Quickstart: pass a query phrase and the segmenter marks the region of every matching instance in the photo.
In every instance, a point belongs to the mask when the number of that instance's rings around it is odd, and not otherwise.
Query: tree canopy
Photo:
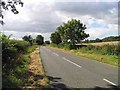
[[[29,36],[25,35],[22,39],[29,42],[31,46],[32,45],[32,41],[33,39],[30,34]]]
[[[83,40],[88,37],[90,37],[88,36],[90,35],[85,33],[86,25],[84,25],[84,24],[79,21],[81,20],[72,19],[70,20],[66,23],[63,23],[63,25],[59,25],[61,26],[57,27],[57,30],[60,35],[61,39],[63,43],[69,43],[74,46],[75,44],[81,42],[81,40]]]
[[[53,43],[57,44],[61,43],[61,38],[59,33],[57,32],[53,32],[55,33],[52,33],[50,38],[52,42]]]
[[[45,44],[44,43],[44,37],[41,35],[37,35],[36,39],[36,43],[39,45]]]

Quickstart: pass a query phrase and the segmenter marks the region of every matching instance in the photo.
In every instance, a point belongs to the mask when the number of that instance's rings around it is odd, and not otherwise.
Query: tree
[[[35,38],[31,41],[35,44],[36,43],[36,39]]]
[[[88,38],[87,40],[83,41],[85,43],[89,43],[89,42]]]
[[[50,41],[45,41],[45,44],[50,44]]]
[[[102,39],[104,41],[102,42],[114,41],[120,41],[120,35],[116,36],[112,36],[106,37]]]
[[[95,42],[102,42],[102,40],[98,38],[97,39],[96,37]]]
[[[33,42],[32,44],[32,42],[33,40],[30,34],[29,36],[25,35],[22,39],[29,42],[32,47]]]
[[[29,38],[26,34],[22,39],[26,41],[29,41]]]
[[[83,25],[84,24],[79,21],[81,20],[72,19],[70,20],[66,23],[63,23],[63,25],[61,25],[58,27],[57,28],[58,33],[59,33],[63,43],[69,43],[74,46],[75,44],[81,42],[81,40],[83,40],[88,37],[89,37],[89,34],[86,34],[84,30],[87,28],[85,27],[87,26]]]
[[[39,45],[43,45],[44,43],[44,37],[41,35],[37,35],[36,39],[36,43]]]
[[[55,32],[51,34],[50,38],[52,42],[53,43],[57,44],[61,43],[61,38],[59,33],[57,32]]]
[[[9,10],[10,9],[14,14],[18,14],[20,12],[16,9],[16,5],[21,5],[22,8],[23,6],[23,2],[20,0],[0,0],[0,17],[3,19],[4,18],[3,13],[3,8],[5,10]],[[3,26],[4,23],[3,20],[0,20],[0,22]]]

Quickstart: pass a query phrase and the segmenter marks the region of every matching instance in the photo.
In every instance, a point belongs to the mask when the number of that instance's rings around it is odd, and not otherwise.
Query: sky
[[[3,32],[7,35],[13,34],[12,37],[12,38],[19,39],[26,35],[30,35],[34,38],[38,35],[43,35],[45,40],[50,40],[50,37],[51,33],[55,32],[58,26],[63,24],[63,22],[67,22],[68,20],[75,19],[79,20],[84,24],[88,27],[87,28],[85,31],[86,33],[90,35],[91,36],[87,39],[93,39],[91,40],[98,38],[102,38],[110,36],[117,36],[118,34],[118,0],[43,0],[21,0],[24,2],[24,6],[23,7],[17,6],[17,10],[19,11],[19,14],[16,15],[11,12],[10,10],[8,11],[4,11],[4,17],[5,25],[3,26],[0,25],[0,30],[5,31]]]

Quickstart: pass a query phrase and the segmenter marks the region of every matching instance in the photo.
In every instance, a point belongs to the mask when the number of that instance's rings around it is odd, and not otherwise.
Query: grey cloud
[[[16,23],[16,25],[12,25],[12,23],[7,25],[4,27],[3,26],[4,30],[16,31],[27,32],[25,31],[34,32],[38,32],[43,33],[50,32],[54,32],[56,27],[56,25],[59,25],[57,23],[45,22],[46,23],[42,22],[44,23],[38,23],[41,21],[36,21],[36,23],[35,24],[27,23]]]
[[[116,23],[118,13],[115,12],[114,16],[110,11],[111,10],[115,8],[117,11],[118,7],[117,8],[118,4],[117,2],[62,2],[60,3],[56,3],[55,6],[54,6],[56,10],[60,11],[65,14],[73,17],[76,16],[90,15],[94,17],[95,18],[100,18],[112,23]],[[107,19],[108,18],[110,19]]]
[[[19,21],[6,20],[7,23],[5,24],[4,29],[9,30],[16,31],[20,31],[25,32],[23,31],[36,32],[44,33],[49,32],[54,32],[57,25],[58,25],[62,22],[61,21],[57,16],[52,8],[52,7],[49,6],[45,4],[40,4],[42,3],[38,4],[36,5],[38,6],[34,6],[33,4],[33,7],[30,8],[29,6],[31,6],[31,5],[27,5],[25,8],[26,13],[30,14],[28,16],[31,20],[26,22],[22,21],[17,20]]]

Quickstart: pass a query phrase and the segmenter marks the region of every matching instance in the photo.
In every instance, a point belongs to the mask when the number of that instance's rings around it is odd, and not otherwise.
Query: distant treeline
[[[88,39],[82,42],[87,43],[92,43],[99,42],[103,42],[116,41],[120,41],[120,36],[109,36],[111,37],[106,37],[102,39],[97,38],[94,40],[88,40]]]

